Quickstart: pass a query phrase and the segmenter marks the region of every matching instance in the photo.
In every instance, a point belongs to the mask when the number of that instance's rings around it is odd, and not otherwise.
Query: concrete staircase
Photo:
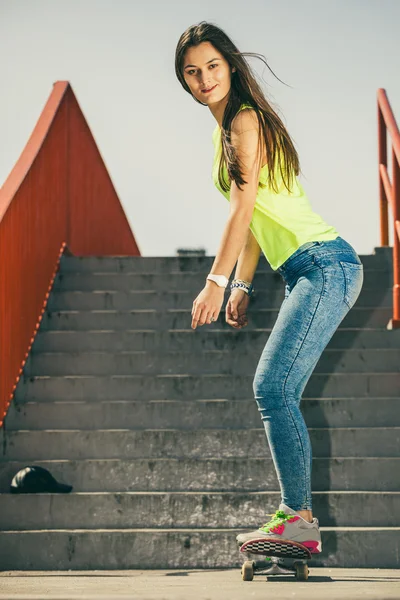
[[[212,265],[213,257],[141,257],[89,258],[63,257],[48,308],[1,433],[0,492],[0,550],[2,570],[33,570],[240,567],[241,561],[235,540],[236,533],[264,524],[280,502],[279,486],[253,394],[252,381],[259,356],[273,326],[284,295],[283,281],[262,256],[254,280],[256,294],[249,307],[249,326],[237,332],[225,323],[225,301],[218,322],[191,330],[191,307]],[[311,566],[375,567],[400,568],[400,330],[386,330],[392,307],[392,248],[376,248],[373,255],[361,256],[365,269],[364,287],[354,308],[346,316],[320,359],[303,395],[302,407],[313,446],[313,512],[320,520],[324,552],[310,562]],[[32,464],[44,466],[60,481],[74,485],[71,494],[9,495],[10,480],[19,469]]]

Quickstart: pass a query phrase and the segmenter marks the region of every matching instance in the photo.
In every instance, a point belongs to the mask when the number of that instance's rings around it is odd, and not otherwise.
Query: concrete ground
[[[400,569],[363,569],[319,568],[309,567],[310,571],[308,581],[300,582],[289,576],[280,576],[274,580],[269,576],[268,582],[265,575],[258,575],[250,582],[242,581],[240,569],[168,570],[79,571],[0,571],[0,599],[27,599],[31,600],[54,599],[106,599],[133,598],[143,600],[231,600],[279,598],[279,600],[321,598],[325,600],[344,599],[355,600],[359,599],[372,600],[400,599]]]

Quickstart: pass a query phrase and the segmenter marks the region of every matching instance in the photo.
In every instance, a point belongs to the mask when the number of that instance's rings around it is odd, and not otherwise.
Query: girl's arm
[[[261,252],[261,248],[258,243],[251,230],[249,228],[247,239],[239,256],[234,277],[236,279],[241,279],[251,283],[258,264]]]
[[[240,190],[233,179],[231,183],[230,196],[230,214],[224,230],[221,243],[210,273],[215,274],[222,274],[229,278],[240,254],[240,277],[250,282],[250,278],[243,277],[244,268],[252,278],[254,274],[257,248],[254,244],[253,236],[249,237],[249,226],[251,222],[257,195],[262,152],[258,146],[258,121],[253,111],[243,110],[232,120],[231,141],[239,158],[244,180],[248,182],[242,185]],[[207,285],[216,286],[214,282],[207,280]],[[251,256],[251,263],[247,264]]]

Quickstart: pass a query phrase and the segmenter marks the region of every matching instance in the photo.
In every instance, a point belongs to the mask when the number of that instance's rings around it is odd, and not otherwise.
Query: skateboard
[[[311,559],[311,552],[307,547],[300,543],[294,541],[284,540],[279,540],[275,538],[254,538],[240,545],[240,552],[245,554],[247,559],[242,565],[241,573],[243,581],[252,581],[254,576],[258,574],[269,575],[281,575],[294,574],[297,580],[306,581],[308,578],[309,568],[308,570],[307,560]],[[251,559],[252,555],[261,555],[265,557],[264,561]],[[291,564],[286,564],[284,559],[294,559]]]

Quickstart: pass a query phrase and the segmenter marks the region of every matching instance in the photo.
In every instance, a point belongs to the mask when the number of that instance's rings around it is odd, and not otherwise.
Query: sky
[[[207,255],[216,255],[229,214],[229,203],[214,186],[211,176],[213,154],[212,133],[217,123],[209,108],[200,105],[183,89],[174,72],[174,54],[180,36],[188,26],[208,20],[224,30],[242,52],[261,53],[282,84],[258,58],[247,59],[262,85],[264,93],[282,119],[298,151],[302,172],[299,177],[314,210],[361,254],[370,254],[380,245],[377,128],[377,90],[384,87],[397,120],[400,125],[399,29],[400,0],[219,0],[195,2],[188,0],[67,0],[0,0],[0,186],[4,183],[26,143],[57,80],[69,81],[99,148],[143,256],[175,256],[178,248],[204,249]],[[390,246],[394,235],[390,229]]]

